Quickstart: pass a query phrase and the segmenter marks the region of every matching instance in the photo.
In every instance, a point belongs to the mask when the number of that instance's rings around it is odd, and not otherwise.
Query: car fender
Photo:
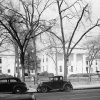
[[[71,83],[70,82],[66,82],[63,86],[63,90],[66,84],[67,85],[71,87],[73,90],[73,87]]]
[[[16,85],[12,88],[15,88],[20,87],[20,88],[24,85],[18,85],[20,84]]]
[[[50,85],[44,84],[40,87],[47,87],[48,89],[52,89],[52,87],[48,86]]]
[[[24,86],[22,85],[15,85],[13,88],[13,92],[15,89],[16,88],[21,88],[23,91]]]

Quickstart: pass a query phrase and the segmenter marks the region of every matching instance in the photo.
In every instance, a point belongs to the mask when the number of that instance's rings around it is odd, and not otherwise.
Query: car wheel
[[[14,89],[14,93],[17,94],[21,94],[22,93],[22,89],[19,87],[17,87]]]
[[[67,91],[68,92],[72,90],[72,89],[69,85],[65,85],[64,87],[64,91]]]
[[[48,90],[46,86],[45,86],[41,88],[41,92],[44,93],[46,93]]]
[[[37,88],[37,91],[38,93],[42,91],[41,90],[40,88]]]

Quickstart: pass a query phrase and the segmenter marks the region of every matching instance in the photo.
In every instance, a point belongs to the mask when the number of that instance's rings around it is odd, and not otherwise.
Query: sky
[[[91,2],[92,8],[93,17],[98,18],[100,18],[100,0],[85,0]],[[53,18],[57,16],[55,13],[56,12],[49,12],[48,15],[46,15],[44,15],[48,17],[49,14],[51,17],[52,18]],[[11,0],[15,2],[15,4],[16,4],[18,0]],[[77,0],[75,0],[75,1],[76,1]],[[52,16],[52,15],[53,15],[54,16]]]
[[[99,17],[100,19],[100,0],[84,0],[91,3],[92,9],[92,14],[93,22],[95,22]],[[48,10],[44,13],[43,14],[43,18],[49,20],[56,18],[58,15],[56,14],[58,13],[54,11],[56,10],[57,12],[57,9],[56,9],[52,7],[50,9],[52,10]],[[17,3],[15,2],[19,0],[14,0],[15,4]],[[71,1],[75,1],[77,0],[73,0]],[[71,0],[69,0],[69,1],[70,1]],[[95,33],[95,30],[94,31]]]
[[[92,17],[94,20],[95,21],[98,19],[100,19],[100,0],[89,0],[91,1],[92,9]],[[96,36],[100,35],[100,29],[95,29],[92,31],[96,34],[92,34]]]
[[[96,19],[100,18],[100,0],[87,0],[85,1],[90,1],[92,6],[92,15],[94,19]],[[57,17],[57,13],[54,12],[56,11],[50,11],[46,14],[44,14],[45,18],[49,19],[53,19]],[[15,2],[15,4],[19,3],[17,1],[19,0],[13,0],[11,1]],[[93,31],[94,35],[97,35],[95,34],[100,32],[96,32],[94,29],[94,33]],[[53,7],[52,10],[55,10]],[[78,35],[79,37],[79,34]]]
[[[92,5],[93,9],[92,7],[93,11],[93,13],[97,16],[95,17],[100,17],[100,0],[92,0]]]
[[[100,18],[100,0],[92,0],[92,7],[93,13],[93,17],[98,18]]]

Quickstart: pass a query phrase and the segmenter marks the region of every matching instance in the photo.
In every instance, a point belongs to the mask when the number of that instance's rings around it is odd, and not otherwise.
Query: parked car
[[[55,77],[51,77],[50,76],[49,81],[40,83],[41,84],[38,84],[37,88],[37,92],[40,92],[45,93],[51,90],[58,90],[65,91],[69,91],[73,89],[73,87],[70,81],[65,81],[63,80],[63,76],[53,76]]]
[[[27,91],[27,89],[26,84],[19,79],[20,78],[12,77],[4,77],[6,78],[1,78],[0,81],[0,92],[6,92],[19,93],[23,93]]]

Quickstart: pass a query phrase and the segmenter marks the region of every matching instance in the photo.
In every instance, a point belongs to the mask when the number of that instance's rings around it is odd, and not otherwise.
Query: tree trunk
[[[38,83],[37,82],[37,60],[36,47],[36,38],[34,38],[33,41],[34,49],[34,53],[33,51],[34,55],[34,57],[33,55],[34,59],[35,71],[35,80],[34,84]]]
[[[57,48],[56,50],[55,58],[56,64],[56,75],[58,75],[58,67],[57,56]]]
[[[63,44],[63,48],[64,60],[64,80],[67,80],[68,70],[68,69],[67,66],[68,68],[67,63],[68,62],[67,59],[66,50],[65,45],[65,41]]]
[[[25,72],[24,59],[24,55],[25,55],[23,51],[22,50],[20,56],[20,60],[22,71],[22,81],[25,82]]]
[[[89,60],[89,80],[91,83],[91,64]]]
[[[22,81],[25,82],[25,71],[24,64],[21,64],[22,68]]]
[[[16,66],[17,68],[17,72],[16,70],[17,74],[17,77],[20,78],[20,74],[19,65],[19,58],[18,47],[19,46],[15,45],[15,65],[18,65]]]
[[[27,64],[28,68],[28,76],[30,76],[30,54],[28,52],[28,66]]]
[[[62,43],[63,47],[64,61],[64,80],[67,80],[67,73],[68,75],[67,67],[67,63],[66,54],[65,41],[64,31],[63,22],[63,18],[61,12],[61,8],[58,0],[57,0],[57,4],[58,8],[60,21],[60,25],[62,37]]]
[[[64,80],[67,80],[68,70],[67,61],[68,63],[66,56],[66,52],[64,55]]]

